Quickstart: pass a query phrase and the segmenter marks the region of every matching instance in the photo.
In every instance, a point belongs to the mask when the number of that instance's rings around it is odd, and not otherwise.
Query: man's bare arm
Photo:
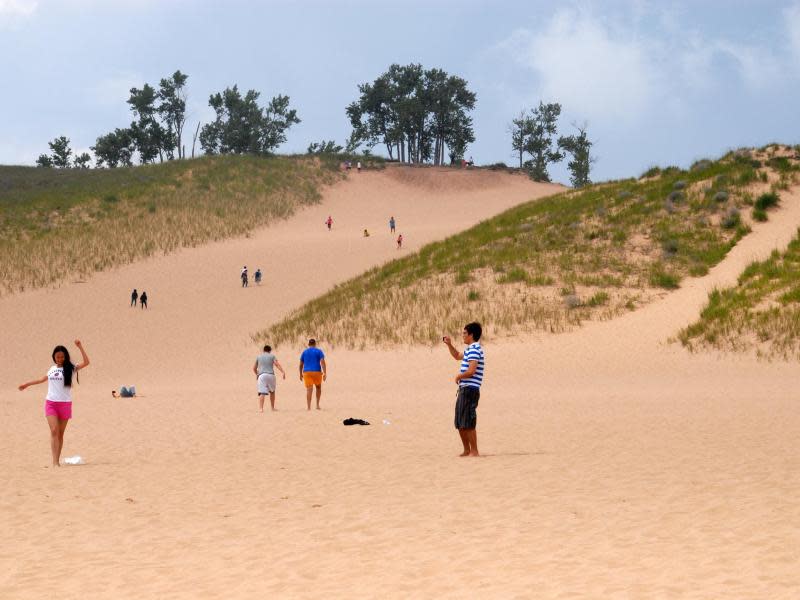
[[[447,346],[450,353],[453,358],[460,361],[463,357],[463,353],[457,350],[453,345],[450,337],[444,335],[443,341]]]
[[[468,379],[474,375],[477,369],[478,365],[478,361],[472,360],[468,361],[468,365],[469,365],[466,371],[456,376],[456,384],[462,380]]]

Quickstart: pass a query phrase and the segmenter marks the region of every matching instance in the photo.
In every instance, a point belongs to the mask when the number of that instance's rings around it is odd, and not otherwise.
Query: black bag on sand
[[[370,425],[370,423],[366,421],[361,419],[348,418],[343,421],[344,426],[359,425]]]

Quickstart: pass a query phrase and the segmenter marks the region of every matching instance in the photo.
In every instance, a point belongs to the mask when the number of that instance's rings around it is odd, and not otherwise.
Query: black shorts
[[[473,386],[459,387],[455,407],[455,429],[475,429],[477,422],[477,415],[476,410],[478,406],[480,394],[480,389]]]

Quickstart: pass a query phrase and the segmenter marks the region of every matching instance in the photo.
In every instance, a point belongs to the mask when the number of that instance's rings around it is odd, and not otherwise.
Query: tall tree
[[[571,174],[570,180],[574,188],[582,187],[591,184],[590,176],[591,165],[595,159],[591,156],[590,151],[592,143],[588,138],[586,130],[586,124],[581,126],[573,125],[578,131],[578,135],[564,136],[560,137],[558,141],[558,146],[566,152],[570,154],[572,158],[568,163],[568,168]]]
[[[224,153],[234,153],[269,154],[278,146],[286,141],[286,132],[292,125],[300,122],[295,110],[289,108],[289,97],[281,95],[274,97],[266,108],[261,108],[258,104],[259,92],[250,89],[243,97],[235,85],[221,93],[211,94],[209,104],[217,115],[214,121],[203,126],[200,135],[201,146],[207,154]]]
[[[558,162],[562,160],[564,156],[554,145],[558,118],[561,112],[561,106],[557,103],[551,103],[545,104],[540,101],[539,106],[531,112],[532,126],[525,142],[525,151],[532,156],[531,160],[525,162],[523,166],[528,169],[531,178],[537,181],[549,182],[550,178],[547,168],[550,163]]]
[[[53,166],[57,168],[70,168],[72,151],[69,146],[70,140],[64,136],[61,136],[48,143],[51,150],[51,157]]]
[[[157,111],[163,123],[164,133],[162,147],[168,159],[172,159],[176,153],[178,158],[185,158],[182,143],[182,136],[186,118],[186,109],[187,95],[185,91],[185,84],[189,77],[178,70],[171,77],[161,79],[157,96],[159,101]]]
[[[534,122],[533,117],[523,110],[512,122],[509,128],[512,138],[512,148],[518,156],[519,164],[519,168],[523,169],[524,157],[526,151],[527,141],[534,128]]]
[[[118,166],[131,166],[133,154],[136,150],[136,146],[134,138],[130,130],[117,128],[116,130],[105,135],[98,137],[95,144],[91,149],[95,153],[97,166],[100,167],[105,165],[112,169]]]
[[[162,152],[165,145],[174,146],[167,138],[166,132],[157,119],[156,90],[146,82],[141,89],[135,88],[130,88],[130,96],[127,102],[130,106],[136,120],[131,123],[130,130],[133,138],[142,164],[153,162],[156,157],[163,156]]]
[[[456,76],[450,76],[441,69],[431,69],[425,73],[426,86],[429,91],[432,122],[431,127],[434,139],[434,164],[443,164],[446,145],[451,148],[451,160],[463,158],[467,144],[475,141],[471,118],[466,112],[473,110],[476,102],[476,95],[468,89],[466,80]]]

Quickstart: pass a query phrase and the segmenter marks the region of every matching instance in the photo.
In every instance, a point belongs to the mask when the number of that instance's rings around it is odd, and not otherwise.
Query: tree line
[[[394,65],[374,80],[358,85],[358,98],[344,109],[353,131],[342,146],[331,139],[309,144],[308,154],[354,154],[360,147],[368,155],[376,145],[385,147],[389,159],[407,163],[453,164],[463,160],[468,145],[476,141],[471,114],[476,104],[476,94],[469,89],[467,80],[437,68],[426,69],[420,64]],[[130,89],[127,101],[133,118],[129,126],[115,129],[97,138],[92,150],[98,167],[114,168],[133,165],[135,158],[141,164],[188,158],[184,141],[187,118],[187,75],[178,70],[155,86],[148,84]],[[287,95],[278,94],[262,106],[259,92],[251,89],[242,94],[236,84],[210,96],[208,102],[215,115],[213,121],[194,127],[190,156],[194,158],[197,140],[204,154],[270,154],[287,140],[287,133],[292,126],[301,122]],[[557,137],[557,122],[561,112],[561,104],[540,102],[538,107],[521,113],[510,125],[511,146],[520,168],[537,181],[550,181],[548,166],[571,155],[568,165],[573,186],[579,187],[590,183],[589,175],[594,158],[590,154],[592,143],[588,138],[585,126],[576,126],[577,134]],[[89,168],[92,158],[86,151],[74,157],[66,135],[49,142],[50,153],[38,156],[37,166],[60,168]]]
[[[351,148],[364,142],[369,148],[383,143],[390,158],[409,163],[419,163],[432,161],[434,165],[444,164],[445,153],[452,163],[463,158],[467,145],[475,141],[472,119],[467,112],[474,110],[477,95],[468,89],[466,80],[449,74],[441,69],[423,69],[421,64],[400,65],[394,64],[372,82],[359,85],[359,98],[345,109],[353,129],[349,143]]]

